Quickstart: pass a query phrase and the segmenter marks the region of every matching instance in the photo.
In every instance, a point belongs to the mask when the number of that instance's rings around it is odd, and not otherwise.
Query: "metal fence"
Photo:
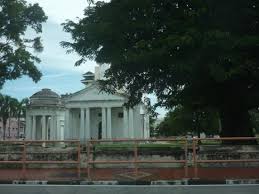
[[[80,163],[80,157],[81,153],[80,148],[80,141],[78,140],[55,141],[51,141],[31,140],[15,141],[9,140],[5,140],[7,141],[0,141],[0,145],[3,145],[0,147],[7,146],[13,146],[16,150],[13,154],[20,155],[18,158],[10,160],[11,159],[4,160],[0,160],[0,164],[20,164],[22,169],[21,177],[17,178],[23,179],[27,179],[28,172],[29,168],[27,168],[27,165],[34,164],[44,164],[51,165],[55,164],[59,165],[64,164],[70,164],[77,167],[77,178],[80,179],[81,170]],[[29,159],[28,156],[33,153],[29,151],[29,147],[35,146],[46,147],[47,147],[52,144],[57,145],[57,144],[61,144],[64,146],[68,145],[66,144],[73,145],[73,147],[75,147],[76,154],[77,156],[75,160],[35,160],[33,157],[33,160]],[[40,155],[47,154],[67,154],[70,152],[66,151],[50,151],[52,152],[46,151],[48,152],[39,152],[35,154],[42,154]],[[12,154],[12,151],[11,152],[11,153],[8,154]],[[19,149],[17,150],[18,147]],[[4,153],[7,154],[9,153]]]
[[[259,137],[223,137],[221,138],[192,138],[192,164],[194,168],[194,177],[192,178],[198,178],[198,172],[199,170],[198,165],[204,163],[246,163],[250,163],[259,162],[259,159],[217,159],[207,160],[199,159],[197,156],[197,151],[199,146],[198,142],[204,141],[209,142],[219,142],[221,145],[224,141],[225,145],[231,145],[227,143],[230,142],[233,144],[240,145],[248,143],[249,145],[249,141],[255,141],[259,140]],[[243,142],[245,141],[246,143]]]
[[[185,178],[186,177],[188,177],[188,140],[185,138],[160,138],[158,139],[111,139],[93,140],[89,140],[87,144],[87,174],[89,181],[91,178],[91,165],[96,164],[114,164],[116,167],[116,164],[134,164],[134,173],[138,175],[138,165],[142,163],[158,164],[161,163],[180,163],[184,165]],[[139,160],[139,156],[138,152],[139,148],[138,145],[141,143],[146,143],[148,142],[181,142],[184,152],[184,159],[180,160]],[[101,143],[132,143],[129,145],[131,145],[134,151],[134,155],[133,160],[94,160],[92,156],[93,156],[94,150],[94,145],[99,144]]]
[[[92,170],[94,169],[94,165],[99,164],[110,164],[115,167],[121,164],[131,164],[133,167],[133,173],[138,175],[141,164],[160,164],[164,163],[173,164],[181,164],[184,177],[181,178],[200,178],[199,174],[200,170],[199,165],[203,164],[242,163],[246,163],[248,164],[258,162],[259,164],[259,157],[251,158],[245,158],[231,159],[227,158],[221,159],[202,159],[199,155],[199,149],[202,142],[210,143],[212,142],[221,146],[223,142],[224,144],[229,141],[238,141],[242,142],[255,141],[259,140],[259,137],[238,137],[216,138],[177,138],[138,139],[113,139],[89,140],[86,145],[78,140],[54,141],[34,141],[30,140],[18,141],[0,141],[0,149],[4,146],[12,145],[17,148],[15,153],[19,155],[17,159],[0,158],[0,165],[5,164],[15,164],[19,165],[22,171],[20,179],[28,179],[28,172],[30,169],[29,165],[37,164],[42,165],[62,165],[71,164],[76,170],[76,175],[77,179],[85,179],[92,180]],[[167,144],[174,143],[178,143],[180,146],[183,154],[182,158],[162,160],[162,159],[149,160],[140,158],[140,149],[141,145],[157,143],[155,142],[166,142]],[[100,160],[93,157],[96,150],[96,146],[101,145],[106,146],[104,145],[120,144],[126,143],[132,150],[133,156],[128,160],[112,160],[108,159]],[[72,151],[71,150],[51,151],[54,154],[66,154],[69,152],[73,152],[75,157],[70,159],[60,160],[61,159],[53,160],[46,159],[40,160],[28,156],[31,154],[30,146],[48,147],[48,145],[58,145],[56,144],[69,145],[73,147]],[[81,160],[82,153],[86,157],[86,161]],[[36,153],[39,154],[49,154],[50,151]],[[82,169],[82,163],[85,167],[85,170]],[[59,166],[59,168],[63,168]]]

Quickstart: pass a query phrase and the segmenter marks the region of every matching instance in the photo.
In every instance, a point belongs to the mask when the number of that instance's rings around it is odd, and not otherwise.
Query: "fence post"
[[[22,160],[22,175],[23,179],[26,179],[26,143],[27,142],[23,141],[23,145]]]
[[[77,144],[78,144],[77,147],[78,161],[78,167],[77,165],[78,170],[77,168],[78,179],[80,179],[81,173],[81,152],[80,141],[78,141]]]
[[[188,178],[188,141],[186,137],[185,140],[185,149],[184,147],[185,153],[185,167],[184,165],[185,171],[185,178]]]
[[[87,176],[89,181],[91,179],[90,168],[90,162],[89,164],[90,158],[90,151],[91,147],[90,149],[91,143],[89,139],[87,142]]]
[[[138,158],[138,142],[136,141],[134,141],[134,171],[136,176],[138,173],[138,166],[137,162]]]
[[[194,172],[194,178],[198,178],[198,174],[197,161],[197,155],[196,150],[197,140],[194,138],[192,139],[193,143],[192,141],[193,154],[193,158]]]

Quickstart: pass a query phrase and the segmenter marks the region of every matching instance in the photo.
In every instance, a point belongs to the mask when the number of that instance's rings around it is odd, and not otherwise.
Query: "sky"
[[[71,38],[69,34],[63,31],[61,24],[68,19],[74,21],[83,16],[83,11],[88,5],[87,0],[27,0],[28,3],[39,3],[48,17],[48,21],[43,24],[43,32],[41,36],[43,43],[44,49],[42,53],[33,53],[41,59],[41,63],[37,64],[38,69],[42,72],[43,75],[40,81],[36,83],[26,76],[13,81],[7,81],[4,86],[1,92],[21,100],[22,98],[29,97],[36,92],[44,88],[49,88],[58,93],[58,94],[71,93],[75,92],[84,88],[84,86],[80,81],[82,78],[82,74],[88,71],[94,71],[94,68],[97,64],[93,61],[89,61],[78,67],[73,66],[80,57],[75,53],[67,54],[65,49],[60,46],[60,41],[71,41]],[[164,116],[166,111],[161,108],[157,110],[160,118]],[[155,96],[151,95],[150,97],[152,102],[155,102]],[[29,31],[28,36],[32,35]]]

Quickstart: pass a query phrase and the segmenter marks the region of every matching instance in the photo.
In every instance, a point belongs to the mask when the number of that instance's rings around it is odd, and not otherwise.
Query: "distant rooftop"
[[[29,106],[61,106],[62,104],[60,96],[55,92],[50,89],[46,88],[45,88],[38,92],[37,92],[30,97],[30,104]]]

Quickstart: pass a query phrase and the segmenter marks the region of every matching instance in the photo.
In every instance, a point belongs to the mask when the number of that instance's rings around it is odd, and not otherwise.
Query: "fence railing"
[[[239,141],[243,142],[258,141],[259,137],[227,137],[223,138],[169,138],[147,139],[107,139],[97,140],[93,139],[88,141],[86,147],[86,164],[87,173],[86,178],[91,179],[91,171],[94,167],[95,164],[112,164],[115,166],[121,164],[132,164],[134,173],[139,174],[140,164],[160,164],[165,163],[172,164],[177,163],[182,164],[185,178],[199,178],[199,165],[209,163],[213,164],[228,163],[250,163],[259,162],[259,157],[251,158],[240,158],[236,159],[225,157],[218,157],[221,159],[203,159],[200,157],[201,153],[199,153],[200,143],[214,143],[219,142],[218,146],[222,143],[228,145],[227,142]],[[77,170],[77,178],[80,179],[82,166],[81,156],[82,152],[81,147],[86,146],[78,140],[54,141],[23,140],[11,141],[0,141],[1,146],[2,145],[16,144],[19,149],[20,158],[16,160],[0,160],[0,164],[20,164],[22,169],[22,178],[26,180],[26,176],[29,164],[70,164],[75,166]],[[38,160],[33,157],[29,159],[30,150],[29,147],[33,145],[38,145],[45,147],[50,144],[58,144],[56,143],[73,144],[73,151],[76,156],[73,160]],[[153,160],[141,159],[140,154],[141,146],[153,142],[151,143],[160,142],[165,142],[169,144],[177,143],[181,147],[182,153],[181,157],[177,159],[155,159]],[[102,145],[105,147],[104,142],[107,145],[119,143],[128,143],[127,145],[131,148],[133,156],[130,159],[120,160],[109,159],[109,157],[105,158],[102,160],[94,158],[93,156],[96,150],[94,148],[98,145]],[[194,169],[193,174],[190,172],[190,167]],[[66,149],[63,153],[68,153]],[[58,154],[59,150],[54,152]]]
[[[1,145],[10,145],[15,144],[18,148],[18,146],[22,148],[18,153],[21,155],[20,159],[16,160],[0,160],[0,164],[21,164],[22,166],[22,178],[26,180],[27,170],[27,165],[32,164],[68,164],[75,165],[77,168],[77,175],[78,179],[80,179],[81,169],[80,157],[81,153],[80,148],[80,141],[78,140],[67,140],[63,141],[41,140],[16,140],[18,141],[12,140],[5,140],[0,142]],[[33,146],[40,145],[43,147],[48,147],[48,144],[58,144],[56,143],[67,144],[73,144],[75,145],[76,153],[77,157],[76,160],[37,160],[33,159],[33,160],[28,159],[28,155],[32,153],[28,152],[28,147]],[[62,152],[56,151],[53,153],[58,154],[67,153],[69,152]],[[44,153],[49,154],[49,151]]]
[[[134,173],[138,175],[138,169],[139,169],[138,165],[142,163],[150,163],[154,164],[165,163],[182,163],[184,166],[184,171],[185,177],[188,177],[188,140],[185,138],[161,138],[157,139],[111,139],[93,140],[89,140],[87,144],[87,173],[88,179],[91,179],[91,165],[98,164],[133,164],[134,166]],[[140,161],[138,152],[140,143],[145,143],[148,142],[177,142],[181,142],[184,152],[184,159],[178,160],[141,160]],[[133,147],[134,157],[133,155],[133,160],[95,160],[90,156],[92,155],[93,156],[94,151],[93,149],[96,144],[100,144],[101,143],[130,143],[132,149]]]
[[[204,141],[209,142],[216,142],[218,141],[222,143],[223,142],[227,145],[232,145],[227,142],[237,143],[233,145],[242,145],[245,140],[248,144],[250,140],[251,141],[255,141],[259,140],[259,137],[222,137],[220,138],[192,138],[192,162],[194,169],[194,178],[198,178],[198,164],[207,163],[238,163],[243,162],[250,163],[259,162],[259,159],[228,159],[218,160],[220,159],[207,160],[199,159],[197,156],[198,142]]]

